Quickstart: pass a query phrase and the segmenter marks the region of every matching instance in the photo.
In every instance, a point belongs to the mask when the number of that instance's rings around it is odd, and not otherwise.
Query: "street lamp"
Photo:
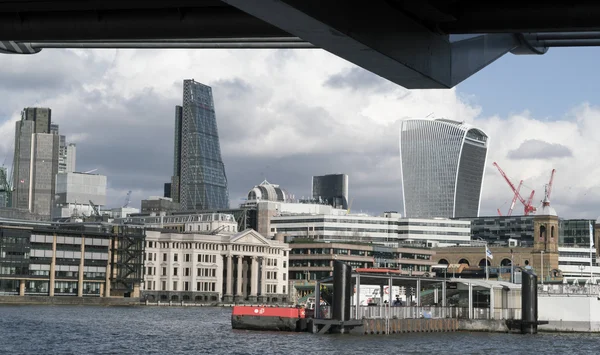
[[[544,252],[542,249],[540,256],[541,254],[541,283],[543,286],[544,282],[544,262],[543,258]]]

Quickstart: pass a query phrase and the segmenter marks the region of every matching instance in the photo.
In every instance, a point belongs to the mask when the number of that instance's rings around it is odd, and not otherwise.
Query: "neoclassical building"
[[[150,300],[161,301],[190,301],[211,303],[230,302],[288,303],[288,276],[289,246],[282,241],[267,239],[252,229],[233,234],[172,233],[168,231],[147,230],[145,257],[144,297]]]

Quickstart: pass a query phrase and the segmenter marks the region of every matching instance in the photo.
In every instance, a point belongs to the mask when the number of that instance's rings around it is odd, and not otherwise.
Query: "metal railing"
[[[600,285],[584,285],[586,286],[574,285],[559,284],[557,285],[538,285],[538,295],[545,295],[549,296],[553,295],[557,295],[590,296],[588,295],[596,296],[600,296]]]
[[[469,316],[469,307],[453,307],[423,306],[419,307],[413,306],[360,306],[358,315],[356,306],[351,306],[351,319],[413,319],[426,318],[439,319],[444,318],[459,319],[490,319],[490,308],[483,308],[473,307],[473,313],[471,318]],[[497,309],[493,309],[493,319],[521,319],[521,309],[517,308]],[[332,319],[332,311],[331,306],[321,306],[319,319]]]

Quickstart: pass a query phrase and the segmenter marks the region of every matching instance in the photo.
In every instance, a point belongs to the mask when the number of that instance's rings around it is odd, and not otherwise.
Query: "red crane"
[[[531,205],[535,191],[533,189],[528,200],[527,201],[521,196],[519,191],[522,184],[522,180],[518,189],[513,184],[505,173],[499,166],[495,161],[493,164],[498,170],[505,180],[508,183],[514,194],[514,198],[518,198],[521,203],[523,204],[524,208],[524,214],[529,215],[530,213],[535,211],[535,207]],[[512,206],[515,204],[511,205],[511,212],[512,210]]]
[[[507,216],[511,216],[514,208],[515,203],[518,197],[518,194],[515,193],[511,202],[511,204],[507,214]],[[523,180],[521,180],[517,188],[517,191],[520,191],[520,189],[523,184]],[[503,216],[499,208],[497,209],[499,216]]]

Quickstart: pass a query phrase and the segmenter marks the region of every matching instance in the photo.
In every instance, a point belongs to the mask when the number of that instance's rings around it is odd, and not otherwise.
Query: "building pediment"
[[[246,230],[233,235],[230,239],[230,243],[243,244],[268,245],[270,245],[269,241],[259,233],[251,229]]]

